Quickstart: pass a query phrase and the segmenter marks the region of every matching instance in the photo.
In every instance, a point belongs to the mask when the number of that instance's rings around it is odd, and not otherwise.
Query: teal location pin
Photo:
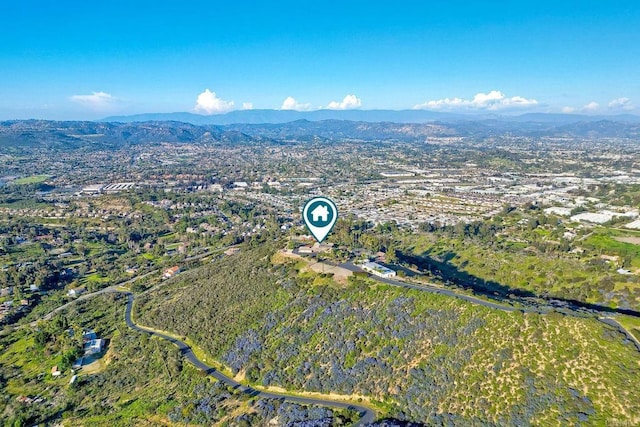
[[[303,220],[311,233],[320,244],[323,241],[332,229],[338,217],[338,211],[334,202],[325,197],[316,197],[307,201],[304,207],[302,214]]]

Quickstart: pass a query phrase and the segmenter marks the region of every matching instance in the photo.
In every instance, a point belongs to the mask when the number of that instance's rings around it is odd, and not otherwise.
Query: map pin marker
[[[323,241],[332,229],[336,222],[338,215],[337,207],[333,201],[325,197],[316,197],[307,201],[304,207],[302,214],[303,219],[307,227],[311,233],[320,244]]]

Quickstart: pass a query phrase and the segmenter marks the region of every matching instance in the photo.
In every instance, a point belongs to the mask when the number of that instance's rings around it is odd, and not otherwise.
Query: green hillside
[[[185,361],[177,348],[170,343],[127,328],[124,322],[125,296],[120,294],[99,296],[90,301],[80,302],[50,321],[41,323],[33,330],[25,329],[0,337],[0,421],[0,425],[13,427],[37,425],[48,425],[105,427],[138,425],[143,426],[226,425],[240,426],[263,425],[276,418],[287,424],[322,420],[330,425],[348,425],[358,416],[352,411],[298,405],[275,399],[252,398],[215,381],[211,380]],[[70,366],[75,357],[68,360],[65,356],[81,343],[67,332],[68,328],[74,329],[76,339],[82,330],[94,329],[98,335],[107,341],[106,351],[79,372],[75,382],[70,384],[73,373]],[[49,372],[55,364],[63,374],[54,378]]]
[[[397,418],[434,424],[475,425],[601,425],[614,421],[634,425],[640,423],[640,355],[621,334],[594,319],[584,319],[554,314],[546,315],[510,313],[489,309],[452,298],[364,281],[351,281],[348,286],[339,286],[324,278],[297,269],[295,264],[272,264],[273,249],[264,245],[218,261],[200,269],[183,275],[165,288],[139,298],[137,318],[143,324],[185,335],[245,380],[257,385],[282,387],[292,390],[365,396]]]

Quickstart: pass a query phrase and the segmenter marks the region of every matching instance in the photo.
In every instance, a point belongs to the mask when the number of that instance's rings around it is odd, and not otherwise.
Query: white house
[[[95,340],[88,341],[84,346],[84,355],[87,356],[99,353],[104,349],[104,340],[100,339],[93,339]]]
[[[78,288],[70,289],[67,293],[68,296],[73,297],[77,297],[86,292],[86,288],[82,287],[80,287]]]
[[[174,276],[179,273],[180,273],[180,268],[179,266],[176,266],[166,269],[163,275],[163,278],[166,279],[170,278]]]
[[[302,246],[298,248],[298,253],[303,254],[312,254],[313,252],[313,250],[311,246]]]
[[[391,278],[397,276],[395,271],[377,263],[373,262],[367,262],[362,265],[362,269],[370,273],[380,277],[387,278]]]
[[[86,343],[90,341],[98,339],[98,337],[95,331],[93,330],[88,330],[83,332],[83,343]]]
[[[248,183],[243,181],[237,181],[233,183],[233,187],[236,189],[240,190],[244,190],[248,188]]]

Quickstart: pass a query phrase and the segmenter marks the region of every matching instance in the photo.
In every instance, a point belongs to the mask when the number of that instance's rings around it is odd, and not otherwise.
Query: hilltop
[[[307,272],[302,265],[273,258],[272,244],[252,249],[245,245],[241,253],[187,273],[164,288],[142,297],[135,316],[143,323],[190,338],[239,377],[259,386],[348,395],[363,395],[389,415],[409,421],[420,421],[432,425],[451,423],[458,425],[511,425],[584,423],[591,425],[615,418],[638,422],[640,377],[636,350],[618,332],[593,319],[515,312],[509,313],[418,290],[409,290],[355,278],[346,287],[336,284],[326,275]]]
[[[306,141],[340,142],[344,140],[377,141],[434,142],[438,138],[463,138],[473,141],[490,141],[496,138],[587,138],[612,138],[629,139],[640,137],[640,120],[633,121],[634,116],[624,116],[604,118],[585,116],[557,119],[552,116],[521,116],[517,119],[504,117],[489,119],[448,117],[448,120],[416,121],[412,122],[390,121],[342,120],[333,118],[314,121],[303,118],[282,123],[268,123],[269,118],[265,117],[263,123],[254,123],[251,117],[244,117],[245,122],[230,124],[204,124],[201,117],[210,118],[215,116],[179,115],[175,117],[183,121],[170,120],[174,116],[155,115],[138,117],[154,121],[129,120],[119,123],[120,118],[111,118],[109,122],[71,121],[21,120],[0,122],[0,147],[45,147],[62,149],[103,148],[151,143],[246,144],[259,144],[267,142]],[[344,117],[361,117],[355,114]]]

